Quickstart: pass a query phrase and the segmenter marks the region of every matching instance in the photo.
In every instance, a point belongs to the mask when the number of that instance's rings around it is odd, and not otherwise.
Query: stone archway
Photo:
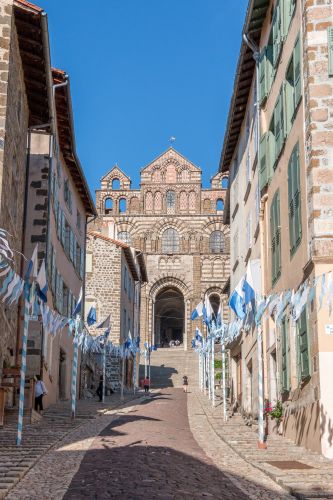
[[[165,286],[156,296],[154,304],[154,334],[155,344],[165,348],[170,346],[171,343],[182,345],[184,340],[185,318],[185,303],[184,296],[178,288],[171,286]]]

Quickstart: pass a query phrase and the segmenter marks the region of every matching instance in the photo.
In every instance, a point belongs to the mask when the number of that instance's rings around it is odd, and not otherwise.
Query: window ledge
[[[237,259],[234,264],[233,268],[232,269],[233,273],[235,271],[239,264],[239,259]]]
[[[253,172],[255,172],[258,162],[258,151],[257,151],[253,160],[252,169]]]
[[[238,210],[239,206],[239,203],[237,202],[233,212],[232,215],[232,219],[234,219]]]
[[[259,234],[260,226],[258,221],[254,234],[254,239],[257,240]]]
[[[252,247],[249,247],[249,248],[245,257],[245,264],[247,264],[251,255],[252,251]]]
[[[244,198],[244,202],[245,204],[247,200],[251,189],[251,181],[249,180],[247,184],[247,185],[244,197],[243,200]]]

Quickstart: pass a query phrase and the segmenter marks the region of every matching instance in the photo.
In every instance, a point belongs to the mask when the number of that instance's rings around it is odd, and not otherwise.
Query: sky
[[[70,76],[77,150],[92,193],[99,188],[100,179],[116,164],[131,177],[134,189],[139,186],[141,169],[170,146],[169,139],[175,137],[174,148],[203,169],[203,185],[207,188],[211,176],[217,173],[241,40],[241,34],[248,0],[104,0],[41,0],[36,2],[47,11],[50,36],[52,65],[65,70]]]

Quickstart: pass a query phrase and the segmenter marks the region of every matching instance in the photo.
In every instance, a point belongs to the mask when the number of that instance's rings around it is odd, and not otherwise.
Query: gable
[[[131,181],[130,177],[125,174],[118,166],[119,165],[115,165],[106,175],[101,178],[101,189],[108,189],[112,188],[112,182],[114,179],[118,179],[119,181],[120,186],[115,189],[129,189],[131,185]]]
[[[156,158],[145,167],[141,169],[141,175],[145,176],[146,174],[150,174],[157,169],[161,168],[165,170],[168,165],[174,165],[176,171],[179,171],[185,169],[189,170],[191,172],[201,173],[201,169],[173,148],[169,148],[168,150]]]

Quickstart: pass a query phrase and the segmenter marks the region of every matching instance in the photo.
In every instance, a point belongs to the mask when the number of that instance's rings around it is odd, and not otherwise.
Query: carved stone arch
[[[221,218],[210,218],[208,222],[202,227],[201,232],[208,237],[209,237],[212,232],[218,230],[218,231],[222,231],[224,235],[225,236],[229,235],[229,228],[226,226],[221,222]]]
[[[166,168],[169,164],[172,164],[179,168],[180,164],[181,166],[180,162],[176,157],[172,156],[172,157],[167,158],[163,160],[162,166]]]
[[[169,228],[170,227],[176,229],[182,237],[186,230],[184,222],[177,218],[170,217],[170,218],[165,219],[165,218],[157,223],[155,228],[156,232],[159,236],[161,236],[165,229]]]
[[[187,283],[184,277],[181,278],[171,274],[161,273],[156,279],[154,283],[148,287],[147,293],[150,298],[154,299],[163,288],[170,287],[174,287],[178,289],[183,295],[185,300],[191,298],[193,292],[191,283]]]

